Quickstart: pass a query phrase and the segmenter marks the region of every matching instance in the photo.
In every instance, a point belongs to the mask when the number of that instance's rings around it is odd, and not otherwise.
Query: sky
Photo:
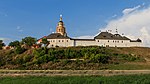
[[[101,31],[105,31],[110,30],[114,31],[111,33],[114,33],[117,27],[119,33],[124,35],[127,36],[132,39],[136,39],[139,38],[143,40],[144,46],[150,46],[150,0],[0,0],[0,39],[3,40],[7,44],[12,41],[16,40],[20,40],[25,37],[30,36],[34,37],[38,39],[44,36],[46,36],[56,31],[56,27],[59,20],[59,17],[61,13],[63,15],[63,19],[67,32],[68,36],[76,38],[92,38],[96,35]]]

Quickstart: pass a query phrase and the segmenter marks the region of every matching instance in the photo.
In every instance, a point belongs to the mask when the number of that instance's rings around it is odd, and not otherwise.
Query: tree
[[[9,46],[14,47],[15,47],[15,48],[20,46],[20,42],[18,41],[12,41],[14,42],[10,42],[9,45]]]
[[[3,40],[0,40],[0,51],[3,47],[4,46],[6,45],[3,43]]]
[[[26,51],[26,49],[21,47],[22,46],[17,46],[15,50],[16,55],[17,54],[21,54]]]
[[[49,43],[49,41],[45,38],[43,38],[41,43],[44,44],[44,47],[47,47]]]
[[[36,38],[30,37],[27,37],[23,38],[21,43],[25,45],[27,47],[29,47],[34,46],[32,45],[36,43]]]

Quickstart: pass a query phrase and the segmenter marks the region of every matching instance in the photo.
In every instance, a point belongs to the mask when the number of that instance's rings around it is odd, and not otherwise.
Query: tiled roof
[[[130,40],[130,42],[141,42],[143,41],[138,38],[137,40]]]
[[[106,32],[101,32],[101,33],[93,38],[98,39],[104,39],[117,40],[130,40],[130,39],[124,36],[122,36],[119,34],[113,34]]]
[[[95,39],[75,39],[71,38],[71,40],[83,41],[95,41]]]
[[[70,39],[70,37],[61,35],[60,33],[53,33],[49,35],[48,34],[47,39]]]
[[[94,37],[94,39],[74,39],[67,36],[64,36],[59,33],[53,33],[47,36],[46,38],[49,39],[69,39],[74,40],[87,41],[94,41],[96,39],[104,39],[117,40],[130,40],[130,42],[136,42],[134,41],[138,42],[142,42],[141,41],[140,39],[136,40],[131,40],[128,38],[124,36],[122,36],[119,34],[113,34],[106,32],[101,32],[100,34]]]

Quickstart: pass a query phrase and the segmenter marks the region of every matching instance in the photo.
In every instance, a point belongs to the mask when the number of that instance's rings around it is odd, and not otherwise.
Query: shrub
[[[0,51],[3,47],[4,46],[6,45],[3,43],[3,40],[0,40]]]
[[[19,46],[15,49],[15,53],[17,54],[21,54],[26,51],[26,49]]]
[[[29,55],[25,55],[23,58],[24,62],[27,63],[25,62],[30,62],[33,57],[34,56]]]
[[[24,62],[23,57],[21,56],[17,56],[15,60],[14,59],[14,64],[23,64]]]
[[[104,63],[102,64],[108,63],[109,57],[109,56],[102,54],[95,54],[97,55],[92,54],[90,59],[92,62],[99,63]]]

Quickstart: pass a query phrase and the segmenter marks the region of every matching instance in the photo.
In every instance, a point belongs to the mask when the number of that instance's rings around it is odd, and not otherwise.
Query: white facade
[[[142,42],[132,42],[129,40],[117,40],[103,39],[98,39],[88,40],[82,39],[84,40],[80,39],[48,39],[49,43],[48,47],[50,48],[51,47],[66,47],[81,46],[96,46],[111,47],[142,47]]]
[[[91,40],[79,39],[81,40],[77,39],[72,40],[74,43],[73,47],[74,46],[96,46],[95,41],[96,40]]]
[[[50,42],[49,43],[48,47],[58,47],[56,46],[61,47],[67,47],[71,46],[72,42],[70,39],[46,39]]]
[[[96,39],[96,43],[98,46],[111,47],[130,47],[129,44],[130,44],[130,40],[111,40],[107,39],[109,40],[105,39]]]

